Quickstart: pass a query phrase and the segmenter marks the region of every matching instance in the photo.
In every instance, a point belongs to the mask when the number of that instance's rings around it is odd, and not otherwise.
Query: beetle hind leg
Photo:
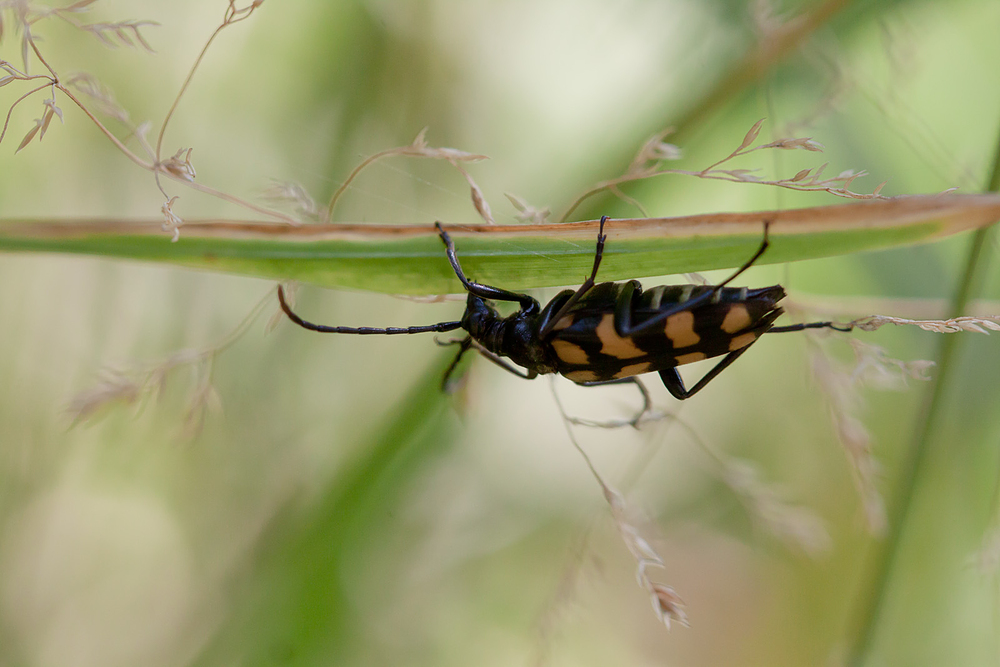
[[[684,311],[688,311],[717,299],[723,288],[741,275],[758,261],[768,249],[770,244],[769,235],[770,221],[765,221],[763,238],[758,248],[752,257],[726,279],[696,296],[662,309],[654,315],[641,322],[633,323],[625,316],[630,316],[632,292],[626,293],[622,292],[622,299],[617,305],[615,324],[616,331],[623,336],[630,336],[659,326],[671,316]]]
[[[763,238],[760,245],[754,255],[747,261],[742,266],[726,279],[713,287],[713,294],[719,292],[720,290],[742,274],[755,264],[770,246],[769,229],[771,223],[769,219],[764,222],[764,229]]]
[[[730,352],[700,379],[691,389],[687,389],[676,367],[672,367],[659,371],[660,377],[669,393],[678,400],[686,400],[697,393],[731,364],[751,346],[748,345],[739,349]]]

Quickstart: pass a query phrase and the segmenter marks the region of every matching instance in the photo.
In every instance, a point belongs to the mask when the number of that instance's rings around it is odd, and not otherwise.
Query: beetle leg
[[[592,271],[590,275],[583,283],[567,300],[556,313],[543,325],[538,334],[540,339],[544,339],[556,324],[595,284],[596,277],[602,259],[606,236],[603,232],[608,216],[602,216],[600,221],[597,242]]]
[[[439,221],[434,224],[446,248],[446,252],[450,263],[457,276],[469,293],[482,298],[503,301],[519,302],[522,310],[531,313],[536,312],[539,308],[538,302],[529,295],[518,293],[482,284],[469,280],[464,273],[458,260],[454,243],[449,235],[442,227]]]
[[[614,317],[613,322],[616,332],[621,336],[627,336],[629,332],[633,331],[631,319],[633,308],[633,303],[635,296],[642,288],[638,280],[631,280],[623,284],[615,303]]]
[[[550,300],[543,308],[539,316],[538,321],[539,331],[549,331],[548,325],[551,320],[552,322],[553,314],[561,310],[564,302],[574,294],[573,290],[563,290]]]
[[[769,246],[769,231],[770,221],[765,221],[763,238],[761,244],[755,254],[727,279],[714,287],[712,294],[716,293],[747,270],[762,256]]]
[[[659,370],[660,377],[668,391],[678,400],[684,400],[691,397],[702,389],[713,379],[730,365],[751,346],[749,345],[730,352],[719,362],[688,391],[676,367]]]
[[[581,383],[581,386],[591,387],[621,384],[634,384],[642,396],[643,404],[642,408],[627,423],[637,429],[643,417],[652,411],[652,402],[648,390],[638,377],[634,376],[630,376],[625,378],[593,382]]]
[[[457,354],[443,375],[441,386],[442,391],[449,393],[451,388],[449,385],[450,380],[464,354],[469,350],[472,345],[471,335],[461,340],[458,340],[447,343],[438,343],[443,345],[456,344],[460,346]]]
[[[507,361],[502,357],[484,348],[474,340],[470,340],[470,346],[475,348],[480,354],[498,366],[516,376],[526,379],[533,379],[539,375],[535,370],[523,371]]]
[[[659,325],[671,316],[680,312],[692,309],[710,301],[717,296],[720,290],[748,269],[762,256],[769,246],[769,229],[770,221],[765,221],[764,226],[764,236],[761,244],[753,256],[731,275],[727,279],[716,285],[709,291],[681,303],[676,304],[672,307],[658,312],[652,317],[629,328],[623,328],[618,331],[619,335],[628,336]]]

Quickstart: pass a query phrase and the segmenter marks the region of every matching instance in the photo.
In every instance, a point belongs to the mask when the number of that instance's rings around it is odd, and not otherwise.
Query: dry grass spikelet
[[[983,536],[980,548],[968,559],[968,564],[976,569],[981,574],[985,576],[994,576],[1000,569],[1000,524],[994,523]]]
[[[73,424],[89,419],[105,406],[113,403],[134,404],[143,392],[143,388],[140,383],[129,377],[127,373],[120,370],[108,368],[102,371],[98,380],[93,387],[74,396],[66,406],[66,412]]]
[[[605,484],[601,478],[597,477],[617,528],[626,547],[636,561],[636,581],[649,595],[652,606],[658,618],[669,629],[673,621],[688,628],[688,619],[682,600],[671,587],[653,580],[648,571],[652,568],[666,569],[665,562],[639,530],[636,522],[632,517],[634,510],[629,509],[623,496],[616,490]]]
[[[178,242],[180,235],[180,228],[183,224],[183,219],[173,212],[173,205],[180,198],[177,196],[172,196],[161,205],[161,212],[164,217],[162,225],[163,231],[172,233],[171,242]]]
[[[126,20],[112,23],[102,23],[80,24],[77,27],[94,35],[106,46],[110,48],[116,48],[121,45],[132,48],[140,47],[150,53],[156,53],[152,47],[141,33],[142,28],[150,26],[159,26],[156,21]]]
[[[508,199],[518,212],[514,217],[519,221],[532,224],[544,224],[547,220],[551,213],[549,207],[538,208],[532,205],[522,198],[512,193],[504,193],[506,198]]]
[[[878,489],[878,480],[881,468],[872,451],[872,438],[859,415],[864,405],[860,389],[865,386],[886,390],[899,390],[905,388],[910,380],[926,381],[933,362],[922,360],[905,361],[892,358],[880,347],[851,339],[850,344],[855,357],[853,365],[836,362],[821,345],[818,338],[813,336],[812,370],[814,379],[826,397],[835,432],[848,459],[862,505],[868,529],[872,534],[881,535],[887,527],[887,517],[884,501]]]
[[[162,170],[183,181],[192,182],[196,179],[197,173],[191,161],[191,155],[194,148],[180,148],[174,155],[160,163]]]
[[[815,557],[827,552],[831,546],[831,539],[821,519],[812,511],[803,507],[792,505],[785,501],[777,490],[763,482],[756,467],[745,461],[729,458],[724,464],[722,479],[746,506],[750,517],[765,531],[788,545],[799,549],[810,556]]]
[[[617,490],[606,483],[583,448],[579,444],[573,431],[575,420],[568,415],[557,393],[553,390],[552,394],[562,417],[571,443],[581,456],[593,476],[600,486],[616,527],[627,549],[636,561],[636,580],[639,585],[648,595],[658,619],[668,628],[675,622],[688,627],[688,618],[682,602],[671,587],[653,580],[648,573],[651,568],[666,569],[665,562],[639,528],[635,510],[629,507],[623,495]],[[599,426],[611,426],[594,422]]]
[[[583,201],[597,193],[607,191],[639,209],[642,214],[647,215],[636,201],[622,192],[620,188],[622,184],[668,174],[685,175],[703,179],[759,184],[800,191],[823,192],[850,199],[884,199],[880,193],[885,183],[880,184],[872,194],[854,192],[850,188],[855,180],[866,175],[865,171],[846,170],[832,178],[820,178],[827,164],[814,169],[803,169],[790,178],[768,178],[758,175],[756,169],[738,168],[722,168],[726,163],[759,150],[803,150],[822,153],[824,146],[810,137],[792,137],[782,138],[755,146],[765,119],[761,119],[750,128],[737,148],[728,155],[700,170],[665,168],[664,162],[681,158],[680,148],[662,141],[671,131],[666,130],[654,136],[643,145],[623,175],[600,182],[589,188],[576,197],[558,221],[564,222]]]
[[[644,143],[633,159],[626,171],[626,175],[634,177],[641,177],[655,173],[660,166],[662,162],[679,160],[684,156],[682,151],[678,146],[663,141],[666,137],[673,133],[674,128],[669,128],[654,135]]]
[[[83,72],[76,72],[64,79],[64,84],[77,90],[90,98],[95,105],[95,109],[99,112],[131,127],[131,120],[127,111],[117,101],[112,91],[94,76]]]
[[[264,200],[276,204],[289,204],[302,221],[314,221],[319,219],[321,212],[315,201],[301,184],[289,181],[272,180],[271,184],[262,192]]]
[[[376,161],[389,156],[401,156],[445,160],[454,166],[463,176],[470,185],[472,199],[477,211],[487,223],[493,224],[492,214],[480,188],[460,163],[473,162],[489,159],[485,155],[475,154],[448,147],[431,147],[425,138],[428,128],[424,127],[409,145],[384,150],[368,157],[356,166],[332,196],[327,205],[323,222],[330,222],[333,210],[337,202],[359,173]]]
[[[991,331],[1000,331],[1000,316],[996,315],[982,317],[964,316],[941,320],[915,320],[882,315],[874,315],[855,320],[851,324],[865,331],[873,331],[887,324],[891,324],[899,326],[916,326],[926,331],[937,333],[955,333],[965,331],[987,334]]]

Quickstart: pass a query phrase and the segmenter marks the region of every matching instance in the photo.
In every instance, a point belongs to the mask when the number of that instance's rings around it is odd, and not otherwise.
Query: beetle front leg
[[[439,343],[443,345],[457,344],[460,346],[457,354],[446,370],[442,378],[441,389],[446,393],[451,393],[450,381],[452,376],[457,368],[464,354],[469,350],[472,345],[471,335],[459,341],[454,341],[447,343]]]
[[[538,312],[539,303],[531,296],[482,284],[468,280],[459,262],[455,246],[450,236],[442,227],[440,222],[436,222],[435,226],[441,239],[445,243],[447,257],[456,275],[468,292],[481,298],[501,301],[518,302],[524,311],[530,313]]]

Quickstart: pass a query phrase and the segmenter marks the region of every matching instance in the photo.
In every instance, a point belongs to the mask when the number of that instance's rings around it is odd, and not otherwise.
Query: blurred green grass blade
[[[966,404],[972,403],[962,391],[959,369],[963,351],[967,354],[972,342],[957,336],[944,336],[939,338],[935,359],[938,370],[932,377],[912,437],[912,443],[903,460],[892,504],[884,546],[876,550],[867,585],[859,590],[860,613],[856,631],[844,664],[859,667],[870,662],[878,633],[896,619],[885,615],[891,588],[900,577],[900,564],[914,547],[905,542],[918,507],[918,494],[939,493],[948,486],[928,479],[934,455],[940,456],[942,462],[953,469],[945,477],[950,480],[962,480],[958,485],[966,489],[975,477],[955,472],[978,454],[985,465],[995,468],[995,444],[990,438],[965,438],[944,426],[950,417],[967,428],[978,420],[956,419],[947,412],[955,410],[955,403]],[[973,298],[983,289],[985,274],[992,260],[992,246],[996,243],[995,227],[979,229],[972,237],[964,265],[965,269],[956,286],[948,317],[958,317],[964,314]],[[994,148],[992,169],[987,186],[989,192],[1000,192],[1000,143]],[[936,533],[930,547],[921,552],[922,559],[957,537],[953,528],[947,540],[941,540]],[[996,507],[976,530],[979,535],[987,534],[995,528]],[[935,583],[921,574],[921,597],[925,600],[924,589],[933,594]],[[978,400],[989,406],[990,400],[981,396],[990,389],[977,388]],[[953,452],[956,441],[962,444],[963,454],[956,459]],[[953,487],[944,493],[954,496],[960,491]],[[994,506],[998,497],[995,485],[992,492]],[[941,602],[945,604],[954,592],[949,591]]]
[[[361,561],[373,543],[384,539],[401,496],[427,461],[441,453],[448,443],[445,421],[450,398],[440,388],[441,379],[453,353],[441,355],[387,417],[386,425],[370,442],[359,459],[340,471],[321,498],[304,510],[293,508],[276,517],[269,530],[262,534],[259,547],[244,571],[242,587],[237,586],[233,609],[219,633],[193,665],[213,665],[229,663],[232,656],[240,656],[239,665],[328,665],[344,659],[359,642],[357,614],[344,583],[368,574],[356,570],[368,566]]]
[[[300,226],[214,221],[185,224],[179,241],[173,244],[156,223],[123,221],[69,222],[0,222],[0,251],[60,252],[159,262],[271,279],[292,279],[324,286],[403,294],[426,295],[461,292],[432,225],[341,224]],[[778,263],[923,242],[985,226],[1000,218],[1000,195],[917,196],[857,201],[841,205],[777,211],[708,214],[673,218],[615,219],[608,224],[609,240],[599,278],[613,280],[733,267],[742,264],[759,245],[764,221],[771,221],[772,245],[761,263]],[[557,225],[446,226],[455,239],[464,269],[474,280],[516,290],[579,283],[592,267],[597,222],[590,221]]]

